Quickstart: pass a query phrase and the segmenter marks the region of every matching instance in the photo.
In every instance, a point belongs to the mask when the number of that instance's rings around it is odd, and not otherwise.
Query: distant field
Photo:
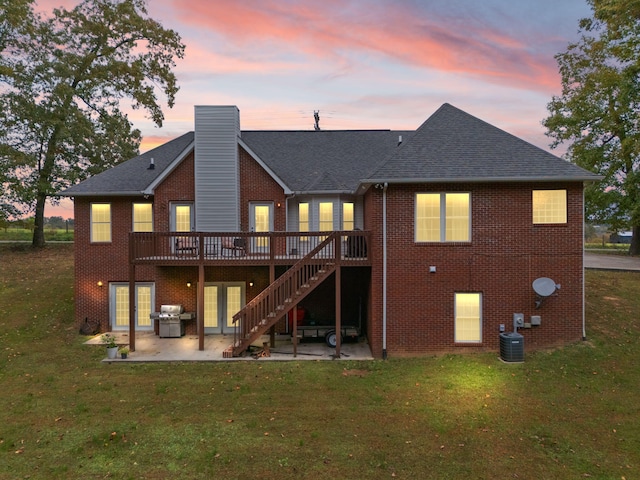
[[[103,364],[104,348],[85,346],[73,322],[73,244],[53,245],[34,252],[28,245],[0,245],[0,480],[17,479],[368,479],[640,479],[640,273],[587,271],[587,341],[561,348],[526,353],[524,364],[503,364],[495,353],[368,361],[302,361],[268,362],[257,360],[209,363]]]
[[[0,229],[0,241],[31,241],[33,237],[33,231],[28,229],[10,228],[4,229]],[[72,228],[66,229],[55,229],[45,228],[45,241],[73,241],[74,237],[74,232]]]

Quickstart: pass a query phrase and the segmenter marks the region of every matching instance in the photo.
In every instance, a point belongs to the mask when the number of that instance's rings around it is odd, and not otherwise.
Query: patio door
[[[111,283],[109,287],[110,305],[110,321],[113,330],[129,330],[129,283]],[[146,331],[153,330],[153,323],[150,318],[155,300],[155,285],[152,283],[136,283],[135,288],[136,289],[135,296],[136,301],[135,312],[136,323],[135,328],[138,331]]]
[[[233,323],[233,315],[237,313],[245,304],[245,286],[244,282],[225,282],[223,283],[207,283],[204,287],[204,324],[205,334],[232,334],[235,327]]]
[[[273,231],[273,203],[269,202],[264,203],[250,202],[250,228],[252,232],[269,232]],[[269,237],[252,237],[250,251],[257,253],[268,253],[269,249]]]
[[[191,202],[171,202],[170,229],[173,232],[189,232],[194,231],[194,209]],[[189,251],[193,253],[196,247],[195,243],[197,240],[193,238],[176,236],[171,238],[171,251],[175,253],[182,251],[183,252]]]

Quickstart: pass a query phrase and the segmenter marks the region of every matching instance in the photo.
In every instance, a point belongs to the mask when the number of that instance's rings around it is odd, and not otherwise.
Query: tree
[[[630,254],[640,254],[640,24],[640,0],[588,0],[593,12],[593,17],[580,20],[580,40],[568,46],[567,51],[556,56],[562,81],[562,94],[552,99],[548,106],[549,116],[543,122],[554,148],[568,142],[567,159],[604,177],[600,183],[589,185],[586,190],[587,216],[591,221],[609,223],[613,230],[631,229],[633,233]]]
[[[175,65],[174,59],[184,57],[184,47],[177,32],[163,28],[158,22],[148,17],[145,0],[84,0],[71,10],[55,9],[50,19],[33,13],[32,0],[0,0],[0,117],[0,179],[3,185],[0,204],[20,205],[22,213],[31,212],[35,214],[33,246],[44,246],[44,209],[46,200],[62,189],[136,155],[140,144],[140,135],[120,107],[126,98],[133,109],[144,109],[157,126],[161,126],[164,118],[157,94],[165,94],[168,107],[173,106],[178,87],[172,69]]]

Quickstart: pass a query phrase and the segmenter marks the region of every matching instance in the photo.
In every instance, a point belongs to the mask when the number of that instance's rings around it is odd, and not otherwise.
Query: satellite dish
[[[550,296],[555,292],[558,287],[552,279],[545,277],[540,277],[533,281],[532,287],[536,294],[542,297],[546,297]]]

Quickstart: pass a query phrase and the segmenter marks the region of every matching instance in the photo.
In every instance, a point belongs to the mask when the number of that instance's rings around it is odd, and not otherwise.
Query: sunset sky
[[[325,0],[321,2],[281,0],[148,0],[150,16],[180,34],[186,46],[186,56],[175,67],[180,87],[174,109],[165,108],[165,125],[159,130],[139,111],[131,112],[130,118],[143,134],[142,152],[193,129],[193,105],[238,105],[243,129],[313,130],[313,112],[319,110],[321,129],[415,129],[443,103],[449,103],[547,150],[549,142],[541,125],[549,100],[560,93],[560,80],[554,55],[565,50],[569,42],[578,39],[578,19],[591,15],[586,0]],[[39,0],[37,9],[45,13],[60,5],[70,9],[78,2],[63,0]],[[45,216],[73,217],[73,207],[66,201],[61,208],[48,207]]]

